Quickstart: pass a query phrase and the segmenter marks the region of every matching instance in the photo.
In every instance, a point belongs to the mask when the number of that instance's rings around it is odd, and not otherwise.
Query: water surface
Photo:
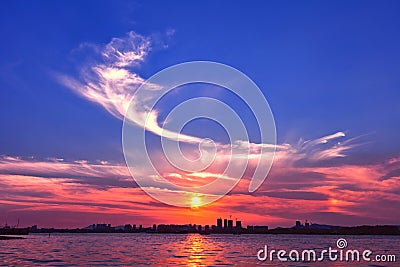
[[[321,262],[281,262],[275,257],[274,262],[266,261],[262,262],[257,259],[257,252],[267,244],[269,249],[284,249],[288,251],[292,250],[313,249],[320,251],[330,246],[336,249],[336,242],[339,236],[281,235],[210,235],[188,234],[54,234],[50,236],[43,234],[31,234],[22,240],[0,240],[0,266],[142,266],[146,265],[151,266],[251,266],[258,265],[283,266],[400,266],[400,236],[341,236],[347,240],[348,247],[345,249],[373,250],[373,255],[382,254],[396,254],[397,263],[357,262],[331,262],[327,259]]]

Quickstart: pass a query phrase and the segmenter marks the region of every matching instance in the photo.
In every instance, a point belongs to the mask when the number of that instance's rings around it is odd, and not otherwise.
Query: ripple
[[[139,266],[147,265],[154,266],[175,266],[179,265],[226,266],[238,265],[243,266],[252,266],[261,264],[272,266],[279,266],[279,262],[259,262],[256,256],[257,251],[265,245],[275,249],[309,249],[313,248],[324,249],[330,246],[334,246],[336,237],[328,236],[283,236],[243,235],[239,238],[223,235],[210,235],[205,237],[198,235],[172,235],[111,234],[99,235],[69,234],[59,235],[54,233],[50,239],[47,235],[33,234],[27,239],[18,241],[6,246],[2,246],[0,254],[0,266],[25,266],[29,265],[44,266]],[[400,255],[400,237],[388,237],[351,237],[348,244],[354,248],[371,249],[375,253]],[[281,264],[281,266],[317,266],[306,262],[294,262],[289,264]],[[318,266],[343,266],[343,262],[334,263],[327,260]],[[393,263],[386,263],[384,265],[372,264],[368,266],[399,266]]]

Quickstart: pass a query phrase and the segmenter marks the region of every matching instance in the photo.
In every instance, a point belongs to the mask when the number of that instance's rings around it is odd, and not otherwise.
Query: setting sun
[[[197,197],[193,197],[191,201],[191,207],[196,208],[200,206],[201,204],[201,200],[200,198],[196,196]]]

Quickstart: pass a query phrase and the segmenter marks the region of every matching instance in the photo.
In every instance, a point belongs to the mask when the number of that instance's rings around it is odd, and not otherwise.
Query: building
[[[253,226],[254,231],[253,229],[253,231],[256,233],[266,233],[268,230],[268,226]]]
[[[260,234],[267,233],[269,228],[267,228],[269,227],[265,225],[263,226],[254,226],[248,225],[247,228],[247,232],[250,233],[256,233]]]
[[[157,226],[157,232],[160,233],[186,233],[190,232],[190,228],[189,225],[176,225],[172,224],[168,225],[164,224],[161,224]]]
[[[227,221],[229,220],[225,219],[224,220],[224,228],[225,230],[228,226],[228,225]]]
[[[124,227],[124,231],[127,232],[131,232],[133,229],[131,224],[125,224]]]
[[[218,229],[222,229],[222,218],[218,218],[217,221],[217,227]]]

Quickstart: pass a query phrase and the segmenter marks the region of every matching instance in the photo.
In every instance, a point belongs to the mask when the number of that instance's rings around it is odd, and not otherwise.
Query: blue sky
[[[114,38],[125,38],[130,31],[150,41],[150,48],[141,65],[132,67],[132,71],[144,79],[171,65],[194,60],[206,60],[224,63],[244,72],[258,85],[267,99],[275,117],[278,144],[290,143],[294,148],[305,140],[316,140],[337,133],[332,139],[342,138],[342,131],[352,142],[351,149],[344,149],[345,155],[322,162],[309,162],[296,158],[296,166],[302,166],[301,173],[308,171],[308,166],[342,166],[355,184],[360,182],[348,173],[358,170],[378,170],[371,179],[379,180],[383,177],[392,177],[393,181],[384,185],[392,194],[396,187],[400,168],[391,166],[399,162],[400,141],[399,137],[400,123],[400,50],[400,2],[395,1],[188,1],[10,1],[0,3],[0,33],[2,37],[0,44],[0,152],[5,168],[0,173],[14,173],[13,159],[5,156],[26,158],[32,156],[39,161],[51,158],[62,158],[69,162],[80,160],[102,160],[119,164],[124,164],[121,142],[122,122],[95,101],[91,101],[62,83],[57,77],[64,75],[79,80],[82,68],[98,60],[98,50],[105,47]],[[215,88],[205,87],[198,91],[182,91],[178,98],[167,98],[166,111],[179,100],[204,94],[218,94]],[[224,135],[221,129],[200,122],[186,133],[205,136],[211,131],[219,138]],[[342,218],[347,218],[349,223],[358,222],[352,217],[360,210],[367,211],[367,199],[364,206],[345,213],[332,207],[332,215],[339,223]],[[331,201],[333,195],[340,196],[343,188],[329,191],[324,187],[323,192],[331,205],[347,206],[349,202]],[[246,114],[246,109],[231,96],[225,95],[225,99]],[[393,223],[393,210],[385,211],[381,221]],[[332,169],[317,169],[323,177],[331,179]],[[355,193],[373,191],[377,188],[353,188]],[[279,222],[292,219],[278,216],[271,219]],[[382,206],[390,202],[383,200],[370,205]],[[390,195],[392,203],[398,203],[398,195]],[[315,151],[306,151],[312,159]],[[323,214],[315,213],[316,218],[324,218]],[[352,190],[350,185],[344,184],[344,189]],[[93,183],[103,187],[103,182]],[[50,174],[40,173],[45,178]]]
[[[398,32],[400,21],[398,16],[399,4],[395,1],[376,2],[372,1],[340,1],[332,2],[308,1],[304,3],[289,2],[268,2],[261,5],[224,1],[201,1],[191,3],[146,1],[140,3],[119,1],[115,4],[105,1],[94,3],[38,1],[34,2],[3,3],[1,11],[1,33],[4,38],[0,48],[1,64],[1,125],[6,126],[0,134],[3,141],[1,153],[14,155],[61,156],[73,158],[99,158],[121,160],[120,151],[115,149],[120,141],[120,124],[99,107],[76,96],[54,79],[52,72],[72,73],[80,62],[74,52],[83,43],[103,44],[131,30],[146,36],[154,36],[155,41],[154,48],[138,72],[145,78],[168,66],[191,60],[208,60],[226,63],[244,72],[258,84],[268,99],[275,115],[279,140],[315,137],[340,130],[345,131],[351,136],[371,134],[367,139],[373,142],[376,153],[395,153],[400,147],[397,139],[399,115],[399,100],[400,38]]]

